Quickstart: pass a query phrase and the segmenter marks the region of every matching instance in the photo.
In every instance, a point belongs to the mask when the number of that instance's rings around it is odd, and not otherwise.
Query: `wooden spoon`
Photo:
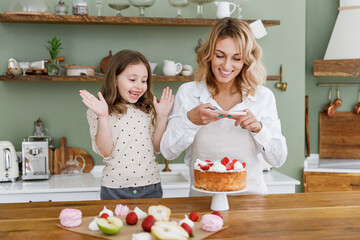
[[[358,114],[360,114],[360,90],[359,88],[358,95],[358,103],[356,104],[354,108],[353,113]]]

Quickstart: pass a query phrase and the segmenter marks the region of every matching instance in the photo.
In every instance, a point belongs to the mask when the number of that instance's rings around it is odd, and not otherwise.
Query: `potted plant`
[[[62,49],[60,39],[57,39],[57,37],[53,37],[50,41],[47,41],[48,45],[46,47],[49,53],[51,58],[51,62],[48,68],[48,74],[51,75],[60,75],[60,68],[59,61],[56,59],[58,55],[60,50]]]

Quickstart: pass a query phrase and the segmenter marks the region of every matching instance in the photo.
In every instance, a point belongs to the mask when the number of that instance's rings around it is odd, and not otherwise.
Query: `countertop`
[[[328,239],[359,239],[360,227],[360,194],[356,192],[325,192],[317,193],[278,194],[258,195],[228,196],[230,210],[222,213],[224,224],[229,226],[225,229],[208,237],[207,239]],[[171,217],[178,218],[183,218],[185,214],[195,211],[201,216],[212,211],[210,209],[211,197],[198,197],[194,198],[178,198],[146,199],[67,202],[12,203],[8,204],[0,204],[1,211],[0,218],[0,239],[32,239],[57,240],[61,239],[92,240],[97,238],[68,231],[57,226],[59,222],[58,216],[63,208],[76,208],[82,211],[83,217],[96,216],[105,206],[109,209],[114,209],[117,204],[127,205],[131,210],[137,207],[145,210],[152,205],[165,205],[171,209]],[[121,240],[121,230],[119,234]]]
[[[103,165],[98,165],[89,173],[85,173],[78,176],[66,176],[58,174],[54,174],[47,180],[19,180],[14,183],[10,182],[6,182],[0,183],[0,203],[1,201],[1,195],[4,194],[49,193],[74,192],[79,192],[100,191]],[[162,184],[163,189],[185,188],[190,188],[188,167],[184,164],[171,164],[170,167],[173,171],[172,173],[161,172],[162,177],[170,174],[179,172],[184,175],[186,181],[180,182],[169,182],[163,181]],[[269,186],[294,185],[300,184],[299,180],[294,179],[274,170],[268,172],[264,172],[264,179],[268,187]],[[162,164],[158,164],[161,171],[164,168]]]
[[[310,156],[305,159],[304,164],[304,172],[323,172],[344,173],[360,173],[360,159],[319,159],[319,154],[310,154]]]

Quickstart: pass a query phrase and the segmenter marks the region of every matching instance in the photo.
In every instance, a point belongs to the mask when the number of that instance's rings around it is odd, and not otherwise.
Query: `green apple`
[[[185,240],[189,239],[189,235],[187,231],[177,224],[173,222],[160,221],[156,221],[154,225],[152,226],[151,231],[152,234],[156,239],[161,240],[169,239],[176,240]]]
[[[121,230],[123,226],[123,224],[122,220],[114,216],[113,217],[103,218],[98,218],[96,221],[97,224],[99,228],[102,232],[106,234],[111,235],[115,234]]]

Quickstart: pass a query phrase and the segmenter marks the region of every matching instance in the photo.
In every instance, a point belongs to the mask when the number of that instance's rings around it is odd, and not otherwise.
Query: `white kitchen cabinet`
[[[23,181],[0,183],[0,203],[33,202],[60,201],[75,201],[100,200],[101,176],[103,166],[96,166],[91,173],[86,173],[80,176],[72,176],[52,175],[50,179],[44,180]],[[183,164],[170,164],[171,172],[161,172],[163,192],[163,198],[180,197],[188,197],[190,185],[188,167]],[[295,185],[301,184],[299,181],[273,170],[264,173],[264,179],[268,187],[270,194],[289,193],[295,193]],[[159,164],[159,169],[163,169],[163,164]]]

